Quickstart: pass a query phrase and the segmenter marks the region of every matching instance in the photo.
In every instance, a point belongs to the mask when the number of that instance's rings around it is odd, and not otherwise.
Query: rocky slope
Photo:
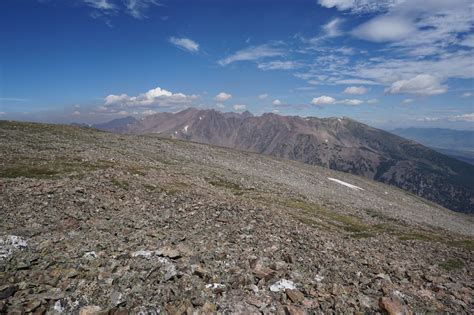
[[[199,144],[148,136],[114,134],[72,127],[10,122],[0,122],[0,213],[0,312],[15,314],[27,313],[72,314],[318,314],[363,313],[371,314],[448,313],[468,314],[474,312],[474,221],[474,217],[450,211],[396,188],[348,174],[286,160]]]
[[[254,117],[248,112],[241,114],[223,113],[212,110],[200,110],[191,108],[178,113],[162,113],[151,115],[133,123],[128,123],[120,128],[120,132],[143,134],[155,133],[181,139],[250,151],[294,160],[363,176],[396,186],[433,201],[453,210],[461,212],[474,212],[474,166],[446,156],[414,142],[346,118],[330,118],[326,119],[293,117],[270,114]],[[110,131],[117,131],[116,122],[112,122],[113,128],[101,128]]]

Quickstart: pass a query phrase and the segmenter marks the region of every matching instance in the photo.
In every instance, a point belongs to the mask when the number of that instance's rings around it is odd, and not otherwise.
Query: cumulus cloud
[[[461,97],[462,98],[468,98],[472,96],[474,94],[471,92],[466,92],[462,94]]]
[[[357,106],[363,104],[363,101],[358,99],[350,99],[336,100],[335,98],[328,96],[325,95],[312,99],[311,104],[314,105],[319,106],[334,105],[338,104],[342,105],[353,106]]]
[[[144,108],[149,107],[174,107],[187,106],[197,99],[198,95],[186,95],[182,93],[173,93],[159,87],[150,90],[137,96],[130,96],[126,94],[113,95],[108,95],[104,100],[104,105],[99,108],[99,111],[106,112],[117,112],[120,110],[127,108],[140,107]]]
[[[283,56],[285,53],[282,49],[275,44],[263,44],[265,45],[255,46],[249,47],[238,51],[231,55],[225,58],[218,61],[221,66],[225,66],[235,62],[242,61],[255,61],[271,57]]]
[[[441,94],[447,92],[447,86],[441,84],[440,80],[436,77],[428,74],[420,74],[410,79],[404,80],[400,80],[396,81],[389,87],[385,89],[385,92],[392,94],[402,93],[405,94],[413,94],[423,96],[427,96]]]
[[[396,41],[404,39],[412,35],[417,30],[410,21],[404,17],[396,16],[379,16],[359,26],[353,30],[352,34],[359,38],[371,41],[378,42]]]
[[[344,93],[349,94],[358,95],[362,95],[368,92],[368,89],[362,86],[356,87],[358,86],[350,86],[352,87],[347,87],[344,91]]]
[[[195,52],[199,51],[199,44],[196,42],[188,38],[184,38],[170,37],[169,42],[173,44],[179,48],[190,52]]]
[[[408,105],[412,103],[413,103],[414,100],[410,98],[406,98],[408,99],[404,99],[401,104],[404,105]]]
[[[232,95],[224,92],[220,92],[220,93],[216,95],[214,99],[219,102],[224,102],[232,98]]]
[[[233,109],[236,111],[242,111],[246,110],[246,105],[239,104],[235,104],[234,106],[233,104]]]
[[[276,106],[282,105],[282,103],[279,99],[276,99],[271,103]]]
[[[261,63],[258,64],[258,68],[262,70],[290,70],[295,69],[301,67],[301,66],[302,65],[297,62],[293,61],[269,61],[271,62]]]
[[[336,101],[336,99],[332,97],[324,95],[316,98],[313,98],[311,102],[312,105],[316,105],[318,106],[334,104]]]
[[[261,100],[262,100],[266,99],[269,95],[266,93],[262,93],[264,94],[261,94],[257,97]]]
[[[371,105],[376,104],[378,103],[378,99],[371,99],[366,102],[369,104],[373,104]]]

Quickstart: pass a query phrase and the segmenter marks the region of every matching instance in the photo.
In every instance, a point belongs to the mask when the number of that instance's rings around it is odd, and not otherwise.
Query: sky
[[[474,2],[466,0],[219,0],[1,0],[0,5],[0,119],[11,119],[53,122],[100,122],[130,115],[138,117],[164,111],[178,111],[190,106],[240,112],[247,110],[256,115],[268,112],[290,115],[325,117],[348,117],[385,129],[411,126],[474,129]]]

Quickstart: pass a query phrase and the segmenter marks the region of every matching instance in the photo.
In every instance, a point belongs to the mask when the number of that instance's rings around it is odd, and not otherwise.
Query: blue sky
[[[306,116],[348,116],[375,126],[390,128],[401,126],[433,126],[474,129],[474,6],[470,0],[292,0],[258,1],[204,0],[3,0],[0,5],[0,119],[20,119],[59,122],[97,122],[130,115],[140,116],[162,111],[175,111],[191,106],[231,111],[249,110],[255,114],[266,112]]]

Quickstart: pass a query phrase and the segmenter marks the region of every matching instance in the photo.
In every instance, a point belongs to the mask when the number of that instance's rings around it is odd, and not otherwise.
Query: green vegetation
[[[62,156],[49,160],[40,157],[33,159],[34,158],[17,157],[17,159],[13,161],[6,161],[6,166],[0,167],[0,177],[7,178],[27,177],[28,178],[55,178],[63,174],[67,174],[75,172],[84,173],[93,170],[108,168],[112,166],[112,163],[100,160],[96,162],[83,161],[79,158],[71,158]]]
[[[447,271],[450,271],[463,268],[465,265],[463,261],[459,259],[455,258],[449,258],[444,262],[439,264],[439,266],[443,269]]]
[[[251,191],[251,189],[246,189],[235,183],[221,178],[218,178],[214,179],[208,180],[208,183],[215,187],[219,187],[227,189],[231,191],[235,195],[239,196],[243,195],[246,191]]]
[[[113,184],[117,187],[125,190],[129,190],[129,183],[125,181],[119,180],[114,178],[113,180],[112,178],[112,184]]]

